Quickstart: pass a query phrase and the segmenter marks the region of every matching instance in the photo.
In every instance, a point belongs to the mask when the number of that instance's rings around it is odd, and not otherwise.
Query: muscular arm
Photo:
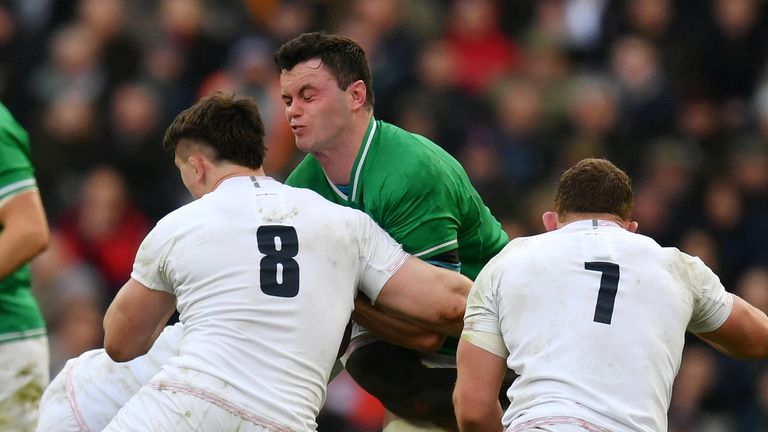
[[[501,419],[503,414],[499,401],[499,392],[507,370],[505,360],[497,355],[476,346],[462,339],[459,342],[457,354],[457,379],[453,397],[456,415],[460,431],[465,432],[499,432],[503,430]]]
[[[43,251],[47,247],[50,236],[48,225],[39,193],[35,190],[28,190],[13,197],[0,208],[0,224],[3,228],[0,232],[0,279],[4,279],[20,267]]]
[[[748,359],[759,359],[768,357],[768,318],[765,313],[751,305],[736,295],[732,294],[733,300],[733,308],[728,318],[720,328],[711,332],[697,334],[697,336],[709,343],[724,354],[737,358]]]
[[[412,322],[392,316],[372,306],[368,297],[361,293],[355,300],[355,309],[352,314],[353,320],[373,333],[391,343],[418,351],[431,352],[437,351],[442,345],[445,338],[443,334],[436,331],[431,331]]]
[[[457,272],[430,265],[415,257],[409,257],[399,270],[387,281],[376,299],[376,308],[395,317],[405,319],[427,329],[448,335],[459,336],[463,327],[463,319],[466,306],[466,299],[472,284],[469,279]]]
[[[107,353],[114,361],[123,362],[131,360],[146,353],[162,330],[175,309],[175,297],[168,293],[150,289],[134,279],[130,279],[120,290],[106,312],[104,319],[104,347]]]

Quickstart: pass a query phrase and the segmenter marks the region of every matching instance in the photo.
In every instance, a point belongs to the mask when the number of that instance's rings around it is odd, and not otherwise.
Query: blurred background
[[[768,5],[762,0],[39,0],[0,0],[0,98],[30,133],[38,181],[54,235],[50,249],[33,262],[34,287],[49,325],[53,374],[70,358],[101,344],[101,316],[116,291],[129,276],[136,248],[157,219],[190,200],[169,155],[161,151],[162,132],[177,113],[213,90],[235,91],[257,98],[267,126],[269,152],[265,169],[275,178],[283,180],[300,158],[284,117],[272,55],[281,43],[305,31],[324,30],[349,36],[365,47],[373,72],[377,117],[431,138],[460,160],[483,198],[512,237],[541,232],[540,213],[551,208],[555,183],[564,169],[585,156],[606,156],[633,176],[640,232],[700,257],[720,275],[726,287],[768,312]],[[675,386],[670,415],[670,431],[768,431],[768,362],[733,362],[691,338]],[[380,430],[382,408],[343,374],[332,383],[320,423],[321,432]]]

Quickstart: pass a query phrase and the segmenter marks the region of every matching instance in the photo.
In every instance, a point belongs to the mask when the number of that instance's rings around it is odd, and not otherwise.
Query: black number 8
[[[293,258],[298,254],[299,248],[296,230],[292,226],[272,225],[265,225],[258,228],[257,233],[257,243],[259,251],[265,255],[260,262],[260,283],[261,289],[266,295],[289,298],[297,296],[299,289],[299,265]],[[282,281],[277,280],[281,274]]]

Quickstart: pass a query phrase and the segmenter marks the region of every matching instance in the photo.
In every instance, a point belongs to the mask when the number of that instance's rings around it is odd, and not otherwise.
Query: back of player
[[[514,240],[480,274],[476,285],[486,287],[473,293],[484,297],[481,303],[497,308],[508,356],[507,365],[520,375],[508,391],[511,402],[502,422],[516,432],[544,424],[557,424],[557,417],[570,424],[577,419],[614,431],[662,431],[667,429],[666,416],[673,381],[680,365],[686,327],[693,332],[712,331],[722,324],[730,312],[729,299],[716,276],[698,260],[671,248],[662,248],[650,238],[629,232],[612,221],[582,220],[543,235]],[[467,310],[467,322],[472,321],[473,310]]]
[[[240,176],[225,179],[215,190],[163,218],[141,246],[132,277],[149,288],[174,292],[185,333],[178,352],[148,386],[191,394],[232,412],[266,430],[306,431],[316,429],[315,419],[325,399],[326,384],[351,312],[358,285],[363,281],[379,288],[384,283],[360,278],[382,276],[388,269],[366,269],[368,261],[396,265],[407,257],[398,247],[399,255],[377,259],[368,255],[377,241],[394,242],[376,227],[375,223],[361,212],[331,204],[314,192],[285,186],[267,177]],[[365,292],[374,299],[378,292]],[[141,257],[157,257],[145,261]]]

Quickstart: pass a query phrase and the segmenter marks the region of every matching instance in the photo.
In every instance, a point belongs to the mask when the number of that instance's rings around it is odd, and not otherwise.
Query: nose
[[[289,121],[293,118],[301,116],[301,115],[303,111],[300,106],[300,104],[298,101],[294,101],[289,105],[287,105],[285,109],[286,115]]]

